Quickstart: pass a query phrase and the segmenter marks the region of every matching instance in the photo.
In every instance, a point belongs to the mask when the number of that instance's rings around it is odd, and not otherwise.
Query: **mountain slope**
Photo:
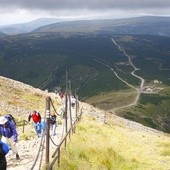
[[[10,79],[0,76],[0,93],[1,97],[0,106],[0,115],[3,115],[9,113],[15,116],[18,121],[23,120],[27,120],[29,112],[35,109],[40,111],[40,113],[44,113],[45,108],[46,104],[45,102],[48,95],[53,98],[56,96],[53,94],[51,94],[41,90],[33,87],[29,85]]]
[[[80,108],[83,114],[81,122],[77,125],[76,132],[72,136],[70,142],[68,139],[67,151],[61,151],[61,164],[60,169],[64,169],[74,167],[81,170],[83,165],[87,169],[92,169],[99,166],[105,169],[129,170],[156,169],[168,170],[170,166],[170,137],[169,135],[144,126],[140,124],[130,121],[96,108],[86,103],[80,102]],[[16,111],[12,113],[17,118],[19,116],[25,119],[27,115],[26,111],[32,109],[32,106],[37,106],[33,109],[40,109],[43,115],[44,105],[44,99],[46,95],[51,95],[55,101],[59,114],[62,105],[61,101],[56,95],[41,91],[23,83],[2,77],[0,77],[0,92],[3,99],[3,104],[7,106],[7,108],[13,108],[13,104],[8,101],[18,102],[17,108],[23,108],[23,113],[18,113],[21,109],[17,111],[12,109],[7,111]],[[19,152],[21,157],[20,161],[14,160],[11,150],[7,156],[8,168],[10,170],[25,170],[30,169],[35,159],[40,143],[40,139],[35,139],[34,132],[32,125],[27,125],[24,134],[22,132],[22,127],[17,127],[19,134],[19,141],[17,144],[19,148]],[[58,123],[57,131],[57,135],[54,142],[58,142],[61,140],[63,125]],[[52,153],[56,147],[51,142],[50,146],[54,149],[50,152]],[[37,100],[33,100],[35,96]],[[26,99],[24,95],[27,95]],[[58,119],[62,119],[59,116]]]
[[[102,122],[96,122],[93,117],[89,118],[88,119],[85,115],[82,120],[78,126],[75,134],[72,138],[68,145],[68,151],[63,151],[64,155],[61,159],[61,163],[60,170],[73,167],[78,170],[82,168],[82,165],[86,169],[103,169],[130,170],[157,169],[168,170],[170,165],[169,142],[170,136],[165,134],[159,133],[158,131],[154,131],[138,124],[134,124],[134,126],[131,126],[131,122],[127,121],[126,124],[122,124],[119,122],[123,122],[123,119],[118,119],[114,116],[109,118],[107,124],[102,124]],[[91,115],[92,111],[88,113]],[[96,111],[92,108],[93,112]],[[99,119],[99,116],[96,117]]]

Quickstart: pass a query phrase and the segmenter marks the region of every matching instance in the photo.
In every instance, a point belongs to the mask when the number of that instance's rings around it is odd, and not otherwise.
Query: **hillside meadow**
[[[66,150],[62,149],[61,166],[53,169],[65,170],[63,169],[71,170],[85,170],[89,169],[94,170],[144,170],[168,170],[170,166],[170,135],[158,132],[154,132],[150,130],[144,131],[137,129],[123,126],[117,123],[113,123],[109,118],[109,123],[105,124],[96,121],[94,117],[88,116],[83,116],[82,120],[78,125],[76,129],[76,133],[74,134],[69,142]]]
[[[129,107],[122,109],[118,109],[116,110],[116,114],[127,119],[137,122],[141,123],[146,126],[154,128],[165,132],[168,133],[170,132],[170,104],[169,106],[170,100],[170,87],[161,85],[162,86],[159,86],[164,88],[158,93],[152,93],[148,94],[142,93],[138,102],[137,105],[130,107]],[[130,99],[129,102],[130,104]]]
[[[95,113],[98,118],[101,112],[105,113],[105,111],[98,110],[90,105],[82,103],[81,107],[83,107],[83,116],[76,128],[76,133],[74,133],[68,143],[66,150],[62,149],[61,165],[56,169],[66,169],[71,170],[76,169],[85,170],[89,169],[96,170],[100,169],[103,170],[144,170],[142,169],[148,170],[152,169],[157,170],[167,170],[170,166],[170,138],[169,134],[163,133],[158,131],[152,130],[138,124],[133,127],[129,126],[130,120],[128,124],[124,125],[110,116],[106,116],[105,121],[99,121],[96,117],[92,116]],[[1,105],[1,116],[7,112],[12,114],[18,121],[27,118],[29,112],[33,107],[40,110],[43,114],[45,103],[45,99],[47,95],[51,95],[52,99],[56,99],[55,106],[60,107],[62,102],[57,98],[55,94],[48,93],[32,87],[23,83],[2,77],[0,77],[0,91],[2,99],[0,103]],[[19,134],[20,145],[23,140],[32,140],[33,133],[27,128],[24,134],[21,132],[21,128],[17,127]]]
[[[46,100],[47,96],[50,96],[54,101],[55,99],[55,104],[54,102],[55,107],[59,107],[59,101],[55,93],[48,93],[47,91],[43,91],[37,88],[35,88],[29,85],[10,79],[0,76],[0,94],[1,98],[0,105],[0,115],[3,115],[9,113],[13,115],[17,121],[26,120],[28,119],[28,115],[30,111],[34,110],[38,110],[41,114],[43,116],[44,116],[46,107]]]

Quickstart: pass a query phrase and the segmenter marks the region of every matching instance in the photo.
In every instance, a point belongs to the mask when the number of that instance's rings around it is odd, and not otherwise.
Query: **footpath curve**
[[[136,90],[137,94],[136,98],[135,98],[134,102],[133,102],[130,104],[123,106],[115,108],[112,110],[113,112],[119,109],[120,109],[136,105],[139,99],[142,92],[142,90],[144,86],[145,80],[141,77],[134,73],[138,70],[140,70],[140,69],[136,67],[132,61],[130,56],[126,53],[126,51],[122,49],[118,43],[116,43],[116,42],[112,37],[111,40],[116,47],[117,45],[117,47],[128,59],[129,65],[131,65],[132,66],[134,70],[131,73],[131,75],[139,79],[141,83],[140,82],[140,87],[138,88],[132,85],[118,75],[116,71],[104,61],[100,61],[97,59],[93,59],[96,61],[104,65],[110,69],[118,79],[122,81],[124,83],[131,88]]]

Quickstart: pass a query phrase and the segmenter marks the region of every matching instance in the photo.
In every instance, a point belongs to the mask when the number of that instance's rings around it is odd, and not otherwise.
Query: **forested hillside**
[[[167,132],[170,132],[169,121],[169,112],[170,108],[168,104],[170,102],[169,93],[170,80],[169,76],[170,72],[170,51],[169,47],[170,41],[170,37],[154,33],[155,35],[150,35],[156,23],[162,23],[163,30],[169,31],[168,27],[164,27],[170,18],[158,17],[154,21],[152,17],[144,18],[140,21],[134,18],[126,21],[127,27],[121,27],[127,30],[131,29],[128,24],[132,23],[141,28],[148,22],[154,25],[147,35],[135,35],[137,32],[133,34],[122,34],[112,33],[115,28],[111,27],[112,23],[108,19],[106,22],[111,25],[106,25],[107,30],[96,27],[91,22],[87,21],[85,25],[81,20],[73,32],[69,32],[73,28],[68,21],[64,24],[65,28],[62,32],[53,31],[46,28],[58,28],[60,31],[63,25],[53,24],[48,27],[41,28],[29,34],[21,34],[13,36],[5,36],[0,38],[0,75],[24,82],[35,87],[52,91],[59,89],[65,92],[66,84],[66,70],[70,84],[72,89],[72,93],[77,93],[80,100],[85,101],[99,108],[112,111],[116,109],[115,113],[124,117]],[[93,28],[93,31],[88,31],[84,26],[88,26],[88,24],[92,24],[89,29]],[[125,20],[119,20],[120,28]],[[101,24],[101,21],[95,21],[94,24]],[[142,94],[137,98],[135,97],[139,94]],[[127,108],[121,108],[121,107],[130,106]],[[141,88],[141,79],[143,83]],[[95,28],[100,29],[95,31]]]
[[[0,61],[0,74],[29,84],[40,88],[54,90],[56,86],[60,86],[64,88],[65,84],[65,74],[67,69],[73,89],[78,92],[81,97],[89,97],[100,93],[101,92],[121,89],[123,88],[127,88],[126,85],[116,78],[114,74],[105,66],[101,62],[108,64],[116,70],[119,75],[134,85],[139,85],[139,81],[137,79],[130,75],[131,67],[127,65],[128,60],[126,56],[115,46],[111,40],[111,38],[115,38],[123,47],[133,58],[134,63],[140,68],[138,74],[142,75],[148,82],[158,78],[164,84],[169,85],[169,81],[168,77],[169,73],[169,52],[168,45],[170,41],[170,38],[158,36],[120,36],[120,37],[108,35],[98,35],[94,36],[90,35],[82,36],[70,36],[66,37],[60,36],[57,34],[50,33],[46,34],[30,34],[1,38],[0,42],[1,46]]]

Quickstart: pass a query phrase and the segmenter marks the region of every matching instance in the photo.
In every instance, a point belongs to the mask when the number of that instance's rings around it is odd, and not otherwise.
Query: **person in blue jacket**
[[[9,144],[10,145],[13,152],[16,155],[16,159],[19,160],[20,158],[18,154],[18,150],[16,144],[16,143],[18,139],[18,132],[17,134],[15,123],[14,125],[13,121],[11,121],[6,118],[4,117],[6,116],[0,116],[0,135],[2,135],[2,137],[1,141],[2,141]]]
[[[0,139],[0,170],[6,170],[7,166],[7,163],[5,155],[9,152],[9,148],[7,144],[2,142]]]

